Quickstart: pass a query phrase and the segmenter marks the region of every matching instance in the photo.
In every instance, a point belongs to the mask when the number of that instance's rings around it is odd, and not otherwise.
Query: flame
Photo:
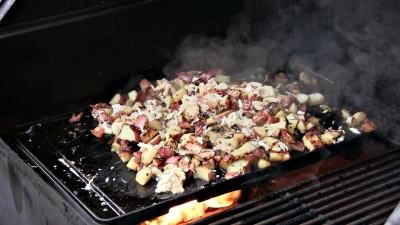
[[[241,190],[237,190],[237,191],[230,192],[205,201],[204,203],[209,207],[214,208],[218,208],[225,207],[231,205],[236,202],[239,198],[241,194]]]
[[[200,217],[205,214],[206,210],[209,208],[218,208],[230,206],[238,200],[241,194],[241,189],[236,191],[230,192],[207,200],[202,202],[195,200],[170,208],[168,213],[154,219],[144,222],[145,225],[174,225],[188,221],[192,219]]]

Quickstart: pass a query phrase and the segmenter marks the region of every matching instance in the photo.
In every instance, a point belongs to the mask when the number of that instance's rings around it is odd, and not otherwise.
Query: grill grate
[[[379,156],[366,159],[320,176],[316,179],[308,180],[270,194],[259,197],[217,214],[196,221],[190,224],[297,224],[383,224],[389,216],[400,200],[400,176],[400,149],[395,149]]]

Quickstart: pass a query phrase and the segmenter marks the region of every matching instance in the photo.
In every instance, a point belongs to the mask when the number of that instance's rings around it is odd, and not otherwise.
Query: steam
[[[261,67],[265,69],[267,73],[273,73],[284,65],[288,65],[292,74],[301,72],[300,64],[334,82],[334,84],[322,80],[318,81],[330,95],[330,102],[350,105],[357,109],[371,110],[380,115],[390,116],[397,120],[397,116],[390,115],[394,108],[391,101],[398,97],[400,62],[400,5],[394,0],[364,0],[346,1],[310,0],[296,1],[260,0],[258,1],[247,1],[243,11],[233,19],[225,37],[206,37],[198,35],[190,35],[184,40],[173,61],[163,69],[166,74],[173,76],[179,71],[192,70],[203,70],[211,68],[222,68],[235,77],[242,77],[254,74],[257,68]]]

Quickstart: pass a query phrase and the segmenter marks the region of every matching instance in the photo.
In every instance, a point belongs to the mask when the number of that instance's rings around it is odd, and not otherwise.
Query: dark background
[[[61,114],[88,108],[89,103],[102,100],[107,101],[126,81],[139,72],[163,67],[169,60],[183,38],[190,33],[224,36],[231,17],[242,9],[242,1],[184,1],[109,1],[105,2],[101,1],[17,1],[1,23],[0,34],[0,131],[4,131],[14,126]]]

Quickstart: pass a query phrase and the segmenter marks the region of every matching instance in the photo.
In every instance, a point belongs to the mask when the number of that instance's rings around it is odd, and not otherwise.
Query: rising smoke
[[[274,0],[260,0],[256,1],[246,1],[243,11],[233,19],[225,37],[206,37],[198,35],[191,35],[184,40],[173,61],[164,68],[165,74],[175,74],[180,71],[193,70],[202,70],[212,68],[222,68],[234,77],[244,77],[254,73],[259,66],[265,69],[267,73],[273,73],[282,66],[288,65],[289,73],[297,74],[303,70],[299,65],[304,66],[332,80],[334,84],[320,80],[320,84],[324,86],[324,90],[329,93],[329,101],[335,104],[339,102],[350,105],[356,109],[362,109],[371,111],[377,116],[398,121],[397,113],[400,107],[393,104],[400,95],[397,91],[400,87],[399,78],[400,72],[400,3],[395,0],[359,0],[351,1],[341,0],[337,1],[319,0],[286,1]]]

